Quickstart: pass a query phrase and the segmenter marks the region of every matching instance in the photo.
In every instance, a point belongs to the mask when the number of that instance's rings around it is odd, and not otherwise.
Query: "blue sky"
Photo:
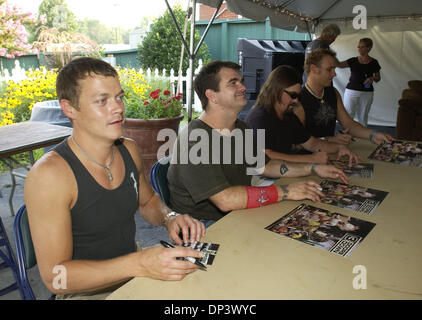
[[[164,0],[66,0],[67,5],[79,19],[88,18],[96,19],[109,26],[114,27],[118,26],[128,28],[133,28],[138,25],[142,16],[149,16],[156,17],[162,14],[167,7]],[[36,13],[38,12],[38,8],[42,0],[8,0],[8,2],[18,5],[26,11]],[[181,3],[183,8],[186,8],[187,0],[169,0],[169,4],[172,6],[178,2]]]

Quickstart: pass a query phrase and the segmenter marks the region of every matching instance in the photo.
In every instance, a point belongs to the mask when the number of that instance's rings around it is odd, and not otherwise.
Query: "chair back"
[[[14,222],[14,236],[16,248],[18,271],[20,285],[23,290],[25,300],[35,300],[35,296],[33,292],[28,279],[26,270],[34,267],[37,263],[34,249],[33,245],[29,226],[27,212],[26,207],[24,204],[19,210],[15,217]]]
[[[162,158],[153,165],[150,172],[150,179],[152,187],[154,190],[160,197],[164,203],[168,206],[169,204],[170,194],[168,186],[167,173],[168,169],[170,165],[171,156],[167,156]]]
[[[15,282],[7,286],[0,289],[0,296],[5,295],[15,290],[19,290],[19,293],[21,293],[20,286],[19,288],[18,273],[16,259],[13,252],[8,239],[7,233],[0,216],[0,270],[8,268],[12,271]]]

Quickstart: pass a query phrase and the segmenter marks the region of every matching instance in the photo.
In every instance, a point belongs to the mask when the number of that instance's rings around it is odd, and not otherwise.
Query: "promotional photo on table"
[[[164,0],[148,5],[132,33],[117,19],[112,27],[102,20],[113,11],[123,11],[127,4],[104,5],[95,18],[100,29],[112,30],[110,39],[88,31],[94,17],[82,12],[79,0],[64,0],[57,6],[70,14],[61,29],[53,19],[52,0],[36,0],[31,6],[24,0],[0,0],[0,13],[23,28],[12,29],[0,22],[5,41],[0,41],[0,182],[1,219],[0,250],[0,300],[121,300],[166,301],[188,306],[188,301],[259,300],[422,300],[422,220],[419,202],[422,186],[422,112],[422,75],[418,62],[422,53],[422,3],[406,0],[400,2],[376,0],[359,2],[327,0],[225,0]],[[195,311],[195,316],[224,312],[216,307]],[[159,307],[160,314],[181,314],[172,308]],[[411,108],[415,116],[403,117],[404,107]],[[256,310],[244,308],[244,314],[257,315]],[[412,130],[412,135],[404,135],[403,126]],[[44,37],[47,32],[56,35],[56,39]]]

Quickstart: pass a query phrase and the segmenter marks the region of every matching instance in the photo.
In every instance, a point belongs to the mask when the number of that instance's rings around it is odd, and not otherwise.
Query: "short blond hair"
[[[324,49],[320,48],[311,52],[306,58],[304,64],[304,68],[307,75],[309,75],[311,65],[315,65],[319,67],[321,67],[321,63],[322,59],[326,56],[330,56],[334,58],[337,62],[336,54],[337,53],[330,49]]]

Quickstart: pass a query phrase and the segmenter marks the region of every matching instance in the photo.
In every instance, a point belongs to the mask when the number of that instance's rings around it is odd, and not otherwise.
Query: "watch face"
[[[288,170],[287,166],[284,164],[283,163],[280,167],[280,171],[281,175],[284,175]]]
[[[178,216],[179,214],[175,212],[171,212],[167,214],[164,218],[164,222],[167,222],[170,218]]]

